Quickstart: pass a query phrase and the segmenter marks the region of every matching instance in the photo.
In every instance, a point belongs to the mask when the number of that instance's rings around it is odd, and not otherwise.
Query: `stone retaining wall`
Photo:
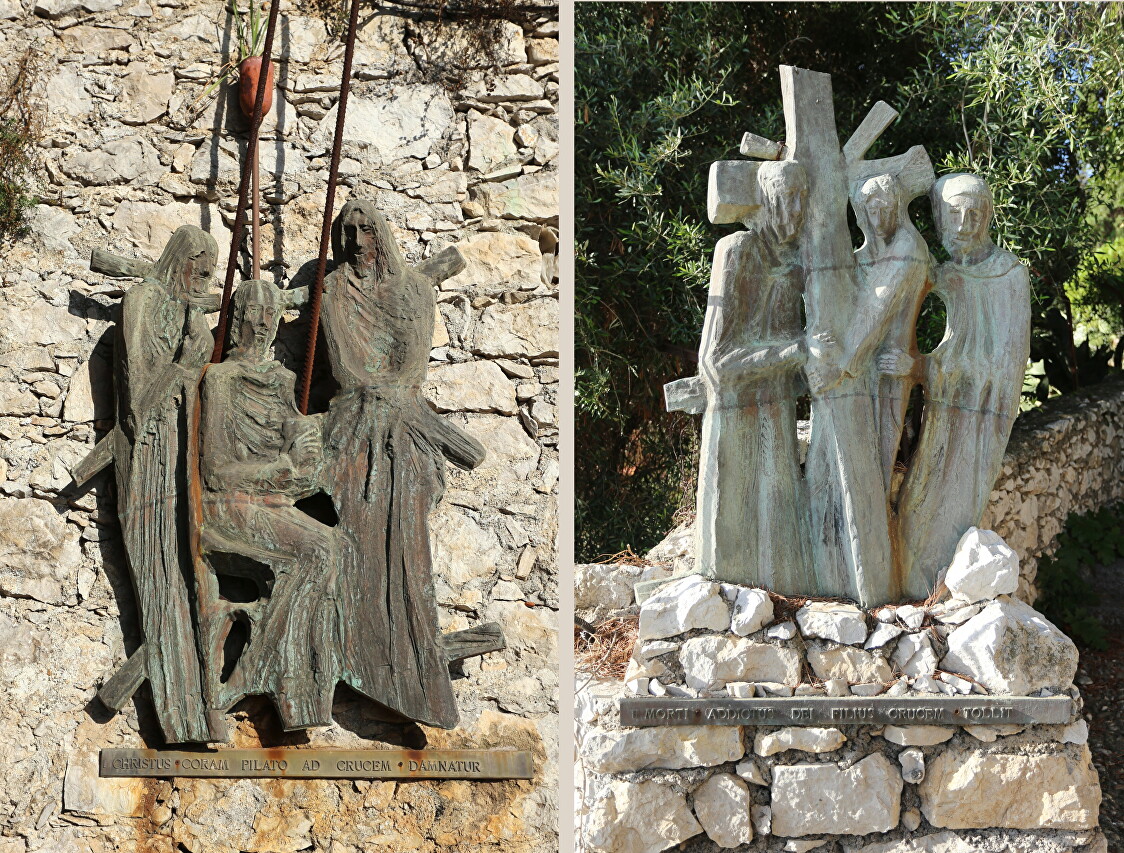
[[[968,571],[954,598],[931,607],[884,607],[870,613],[836,602],[812,602],[797,608],[760,590],[687,577],[666,585],[640,606],[637,642],[623,682],[596,678],[578,692],[578,835],[583,853],[654,853],[668,849],[704,853],[733,848],[751,853],[1011,853],[1106,853],[1105,839],[1097,828],[1101,792],[1087,743],[1088,727],[1073,680],[1078,658],[1074,644],[1027,605],[998,591],[1013,590],[1017,580],[1009,550],[1003,559],[1010,571],[996,571],[995,548],[986,563]],[[934,705],[949,697],[1054,696],[1065,698],[1071,715],[1063,725],[1015,725],[983,720],[977,725],[927,725],[904,717],[895,725],[672,725],[632,728],[621,726],[618,704],[621,697],[737,698],[772,697],[920,697]]]
[[[1018,596],[1031,603],[1039,595],[1035,582],[1038,558],[1055,552],[1058,538],[1070,513],[1084,514],[1124,499],[1124,379],[1116,378],[1085,390],[1050,400],[1037,410],[1022,415],[1015,423],[1002,471],[981,527],[996,530],[1020,556],[1022,576]]]
[[[323,747],[431,746],[510,747],[532,750],[538,771],[534,781],[388,783],[262,780],[100,780],[95,773],[98,747],[159,745],[145,696],[110,720],[94,699],[96,688],[139,641],[110,478],[102,474],[91,493],[71,494],[69,470],[110,425],[111,313],[127,285],[89,272],[91,248],[153,258],[179,224],[198,224],[216,236],[225,267],[245,123],[232,97],[204,97],[207,82],[228,57],[233,38],[226,4],[217,0],[0,0],[0,69],[11,69],[28,48],[44,57],[33,102],[43,127],[31,234],[0,254],[0,631],[0,853],[297,851],[556,850],[557,654],[556,520],[557,444],[557,22],[495,23],[496,55],[484,58],[467,42],[465,27],[363,8],[336,206],[356,195],[377,199],[411,263],[456,242],[469,267],[441,287],[428,393],[437,408],[484,443],[489,459],[476,472],[449,471],[447,495],[433,516],[437,589],[443,631],[500,621],[508,650],[467,661],[454,684],[463,724],[452,733],[387,724],[345,690],[337,695],[334,726],[306,738]],[[264,268],[280,282],[307,283],[317,249],[343,50],[310,5],[284,1],[277,37],[279,90],[261,142]],[[305,743],[304,736],[282,734],[265,706],[250,702],[235,717],[235,745]],[[283,325],[277,355],[291,368],[300,359],[304,328],[294,313]],[[477,62],[453,89],[438,66]]]

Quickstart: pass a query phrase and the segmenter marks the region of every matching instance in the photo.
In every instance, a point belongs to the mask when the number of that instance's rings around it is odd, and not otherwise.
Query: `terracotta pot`
[[[242,61],[239,67],[239,100],[242,111],[248,118],[252,117],[259,79],[262,60],[261,56],[251,56]],[[273,100],[274,78],[274,66],[271,61],[268,66],[267,83],[263,105],[263,116],[269,113]]]

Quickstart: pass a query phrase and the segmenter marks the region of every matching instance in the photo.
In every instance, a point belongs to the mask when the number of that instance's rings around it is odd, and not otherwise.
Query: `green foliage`
[[[26,213],[38,202],[29,189],[34,166],[33,155],[40,125],[30,106],[29,97],[42,62],[40,54],[29,50],[13,65],[0,98],[0,244],[24,236],[27,232]]]
[[[1107,565],[1124,558],[1124,504],[1117,504],[1087,515],[1071,514],[1059,539],[1059,548],[1053,556],[1039,559],[1037,571],[1037,581],[1041,594],[1036,606],[1050,619],[1087,646],[1098,649],[1107,648],[1106,629],[1096,617],[1089,613],[1088,608],[1099,601],[1099,596],[1084,575],[1089,567]]]
[[[653,545],[666,531],[677,508],[693,506],[693,495],[674,492],[697,433],[663,411],[662,384],[694,373],[713,245],[728,230],[705,224],[706,171],[713,160],[735,158],[743,131],[781,140],[784,130],[776,66],[784,63],[832,73],[837,129],[845,140],[877,99],[887,100],[902,114],[867,156],[887,156],[924,143],[939,173],[954,170],[979,171],[996,191],[996,240],[1029,261],[1035,302],[1032,359],[1026,405],[1106,376],[1124,318],[1124,277],[1115,244],[1124,215],[1124,189],[1113,164],[1124,163],[1122,5],[1084,3],[740,4],[742,3],[585,3],[575,7],[577,433],[595,438],[577,454],[579,557]],[[918,329],[922,350],[931,350],[943,334],[943,308],[935,298],[926,305]],[[938,260],[944,260],[925,198],[916,200],[910,211]]]

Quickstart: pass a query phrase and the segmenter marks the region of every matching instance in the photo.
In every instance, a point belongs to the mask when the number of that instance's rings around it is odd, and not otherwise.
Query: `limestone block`
[[[866,621],[863,613],[857,606],[832,602],[812,602],[797,611],[796,620],[802,634],[807,638],[823,638],[845,644],[861,644],[866,640],[867,634]]]
[[[818,840],[811,840],[789,839],[782,848],[785,853],[804,853],[824,846],[828,843],[828,839]]]
[[[488,173],[518,160],[518,150],[514,142],[514,129],[508,122],[471,110],[468,115],[469,155],[468,167],[484,173]]]
[[[894,677],[889,663],[883,657],[849,646],[832,646],[814,642],[808,644],[807,651],[808,662],[816,676],[821,680],[843,679],[850,683],[877,682],[890,682]]]
[[[864,648],[869,649],[881,648],[899,636],[903,633],[903,629],[896,625],[885,623],[879,623],[871,633],[864,644]]]
[[[39,414],[39,405],[37,397],[24,386],[14,382],[0,382],[0,416],[33,416]]]
[[[99,774],[97,750],[84,749],[72,753],[67,761],[63,785],[63,810],[70,812],[78,812],[90,814],[138,817],[143,815],[148,787],[142,778],[101,778]]]
[[[741,728],[736,726],[660,726],[622,730],[589,728],[582,734],[579,748],[588,769],[598,773],[630,772],[651,768],[676,769],[712,766],[740,759],[745,754]]]
[[[431,516],[431,532],[434,572],[451,586],[459,587],[475,579],[491,578],[495,573],[503,552],[494,533],[482,527],[463,513],[451,508],[444,508]]]
[[[77,570],[82,558],[78,529],[68,524],[49,502],[35,499],[0,498],[0,529],[6,532],[0,539],[0,593],[28,597],[50,604],[73,603],[76,599]]]
[[[973,737],[982,742],[989,743],[995,742],[1000,737],[1009,737],[1020,733],[1025,730],[1025,726],[1019,725],[999,725],[997,726],[963,726],[964,730]]]
[[[753,828],[750,816],[750,796],[747,784],[735,775],[727,773],[720,773],[708,778],[693,794],[694,812],[699,822],[712,841],[722,848],[734,848],[751,842],[753,838]]]
[[[28,225],[34,235],[41,240],[45,248],[50,251],[67,253],[75,251],[69,238],[80,232],[81,228],[75,216],[65,209],[42,204],[33,207],[28,216]]]
[[[952,562],[945,575],[944,582],[954,597],[968,603],[984,600],[991,600],[1002,594],[1012,594],[1017,590],[1019,578],[1019,561],[1017,555],[996,532],[970,527],[959,540]]]
[[[925,781],[918,788],[923,814],[934,827],[956,829],[993,827],[1019,829],[1094,829],[1097,825],[1101,795],[1088,746],[1062,752],[1030,755],[992,753],[951,749],[941,753],[930,762]]]
[[[472,235],[456,244],[466,263],[465,269],[441,283],[441,290],[462,290],[475,287],[490,292],[533,289],[539,285],[542,254],[538,242],[523,234],[508,234],[500,232],[485,232]]]
[[[1023,602],[1003,596],[952,632],[948,638],[949,652],[941,663],[941,669],[973,678],[994,694],[1028,695],[1044,688],[1061,691],[1071,684],[1077,668],[1078,654],[1074,643],[1043,616]]]
[[[543,85],[527,74],[503,75],[490,80],[486,78],[471,84],[467,87],[465,94],[475,100],[484,103],[501,103],[531,101],[543,98]]]
[[[844,843],[843,847],[844,853],[978,853],[980,849],[951,831],[914,838],[906,838],[898,840],[853,846]]]
[[[425,396],[439,412],[460,411],[483,412],[494,412],[511,415],[518,411],[514,385],[506,376],[499,366],[489,361],[474,361],[455,364],[438,365],[430,369],[424,387]]]
[[[764,773],[755,760],[749,758],[738,763],[735,768],[735,772],[742,778],[755,785],[768,787],[769,783]]]
[[[933,650],[931,641],[927,633],[905,634],[900,638],[891,658],[891,663],[904,674],[914,678],[934,675],[937,665],[937,656]]]
[[[700,690],[720,687],[729,682],[775,682],[793,688],[800,682],[801,658],[798,652],[790,648],[755,642],[745,638],[731,638],[723,636],[701,636],[686,640],[680,652],[680,661],[683,667],[688,687]],[[641,618],[643,626],[643,610]]]
[[[930,746],[945,742],[952,738],[956,731],[954,727],[917,725],[913,726],[900,726],[888,725],[883,728],[882,736],[892,743],[905,746]]]
[[[127,73],[121,82],[122,90],[119,99],[121,106],[120,119],[126,124],[141,125],[153,122],[166,112],[175,84],[175,76],[169,71],[161,71],[140,61],[130,63],[126,69]]]
[[[897,826],[899,820],[901,792],[904,784],[899,771],[886,756],[876,753],[863,759],[847,769],[831,764],[799,764],[774,767],[772,788],[773,834],[784,837],[798,837],[822,833],[860,835],[876,832],[886,832]]]
[[[132,183],[141,185],[155,183],[163,171],[156,150],[145,140],[137,135],[109,140],[89,152],[75,145],[66,151],[61,162],[63,172],[87,185],[106,185]]]
[[[638,638],[643,639],[659,639],[674,636],[695,629],[726,631],[730,624],[730,610],[720,591],[719,585],[695,574],[675,581],[663,587],[645,601],[640,610]],[[725,641],[724,636],[709,639]]]
[[[558,320],[559,308],[557,299],[547,297],[511,305],[497,303],[486,308],[475,327],[472,344],[473,352],[490,357],[526,357],[533,358],[558,355]]]
[[[915,747],[911,747],[899,753],[898,760],[901,767],[903,780],[908,783],[915,784],[919,783],[925,778],[925,758],[921,750]]]
[[[574,566],[575,610],[591,614],[594,620],[603,618],[611,612],[625,609],[633,603],[633,586],[639,579],[640,567],[614,564],[583,564]]]
[[[590,849],[618,853],[656,853],[678,845],[703,831],[687,803],[686,795],[656,781],[627,782],[618,780],[600,780],[593,788],[593,799],[583,820],[583,836]]]
[[[86,90],[84,78],[73,65],[64,65],[47,80],[47,105],[50,113],[75,118],[85,116],[93,108],[93,99]]]
[[[473,200],[481,206],[483,215],[509,219],[524,219],[540,222],[556,221],[558,216],[558,186],[556,172],[540,172],[497,183],[487,183],[479,185],[472,192]]]
[[[62,414],[64,420],[83,423],[99,419],[111,418],[114,414],[112,390],[112,368],[106,360],[95,355],[76,370],[70,379]]]
[[[497,415],[478,415],[471,418],[465,426],[466,430],[485,446],[487,456],[475,472],[492,476],[500,480],[526,480],[537,471],[541,450],[538,444],[529,438],[516,419]]]
[[[746,636],[760,630],[773,619],[774,608],[771,599],[763,589],[740,588],[735,599],[731,630],[739,636]]]
[[[784,727],[776,729],[759,729],[755,735],[754,751],[757,755],[765,757],[791,750],[795,750],[812,753],[827,753],[838,749],[848,739],[839,729],[833,728],[803,727]]]
[[[424,158],[429,154],[435,141],[441,139],[453,123],[455,115],[449,97],[441,87],[423,84],[396,87],[389,95],[379,98],[349,97],[343,140],[376,151],[387,164],[404,157]],[[330,147],[336,124],[337,104],[319,122],[313,141]]]

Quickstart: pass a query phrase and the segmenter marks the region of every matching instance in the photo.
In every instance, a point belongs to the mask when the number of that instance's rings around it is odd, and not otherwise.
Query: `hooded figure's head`
[[[148,277],[165,287],[169,292],[181,299],[189,300],[203,296],[207,293],[216,263],[218,248],[215,239],[208,233],[193,225],[184,225],[177,229],[169,239]]]
[[[332,231],[334,256],[337,266],[346,263],[351,265],[359,275],[365,278],[371,276],[377,281],[400,275],[405,271],[405,265],[392,232],[387,222],[371,200],[353,199],[346,203],[334,222]]]

